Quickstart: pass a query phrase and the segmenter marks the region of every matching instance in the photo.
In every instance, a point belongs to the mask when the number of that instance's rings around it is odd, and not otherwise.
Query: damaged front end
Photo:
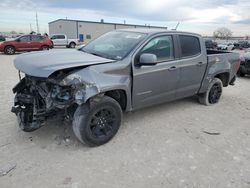
[[[67,80],[62,79],[40,78],[26,75],[25,77],[21,79],[19,83],[13,88],[13,93],[16,94],[13,107],[11,111],[17,115],[18,121],[20,127],[23,131],[30,132],[35,130],[41,127],[45,124],[46,119],[55,115],[59,112],[63,112],[67,116],[71,115],[71,111],[77,107],[77,103],[79,104],[83,103],[84,99],[84,93],[85,89],[83,85],[75,84],[71,84],[65,83]]]

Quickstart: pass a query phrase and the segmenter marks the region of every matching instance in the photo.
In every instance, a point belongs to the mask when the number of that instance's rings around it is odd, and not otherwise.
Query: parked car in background
[[[6,38],[5,37],[0,35],[0,42],[5,41],[6,41]]]
[[[250,52],[246,52],[248,53],[243,54],[241,58],[241,62],[240,67],[238,71],[238,75],[242,77],[244,77],[246,75],[250,75]]]
[[[240,42],[235,42],[234,45],[235,50],[236,49],[240,49],[241,50],[245,48],[249,48],[250,46],[250,45],[248,41],[238,41]]]
[[[15,54],[16,51],[27,51],[44,50],[48,50],[51,48],[53,48],[53,44],[51,40],[47,37],[46,37],[39,35],[24,35],[19,37],[14,40],[8,41],[6,41],[0,44],[0,52],[4,52],[6,54],[11,55]]]
[[[207,49],[216,49],[217,47],[217,43],[211,40],[205,40],[205,45]]]
[[[206,50],[203,38],[197,34],[175,31],[143,29],[127,29],[109,32],[94,40],[79,50],[67,50],[63,49],[42,53],[38,52],[19,56],[14,60],[15,68],[26,75],[12,90],[16,95],[12,110],[17,116],[20,128],[24,131],[33,131],[45,125],[45,121],[60,111],[72,120],[73,130],[78,140],[92,146],[98,146],[106,143],[114,137],[120,126],[122,118],[122,111],[130,111],[165,102],[179,99],[198,94],[200,103],[206,105],[213,105],[219,102],[222,95],[223,87],[234,84],[240,63],[238,53],[210,50]]]
[[[230,50],[228,51],[234,50],[235,47],[234,46],[232,43],[224,43],[222,44],[218,44],[217,49],[220,50]]]
[[[75,48],[77,44],[78,45],[79,44],[79,40],[77,39],[71,39],[67,38],[67,36],[63,34],[53,34],[55,35],[51,35],[50,38],[52,41],[55,47],[56,46],[64,46],[68,48]]]

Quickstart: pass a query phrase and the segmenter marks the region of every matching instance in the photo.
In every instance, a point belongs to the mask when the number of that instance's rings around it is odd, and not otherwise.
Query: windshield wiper
[[[84,48],[80,50],[83,51],[83,52],[91,54],[96,56],[103,57],[103,56],[95,52],[92,52],[84,50]]]
[[[86,53],[90,54],[101,57],[114,60],[118,60],[115,58],[111,57],[107,55],[101,54],[95,52],[87,51],[83,49],[80,50]]]
[[[101,57],[105,57],[97,53],[93,52],[89,52],[90,54]]]

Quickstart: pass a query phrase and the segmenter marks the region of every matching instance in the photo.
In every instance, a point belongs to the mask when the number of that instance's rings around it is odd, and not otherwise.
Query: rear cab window
[[[180,46],[181,50],[181,58],[186,58],[200,55],[201,54],[201,50],[200,41],[198,37],[187,35],[179,35]]]
[[[63,35],[53,35],[51,38],[52,40],[57,39],[65,39],[65,36]]]

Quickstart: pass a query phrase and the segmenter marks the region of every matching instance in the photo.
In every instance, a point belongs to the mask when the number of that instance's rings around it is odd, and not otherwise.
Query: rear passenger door
[[[32,35],[31,38],[31,43],[32,49],[41,49],[41,47],[43,43],[42,40],[43,42],[43,36],[36,35]]]
[[[197,93],[201,85],[206,68],[207,62],[207,57],[205,53],[201,53],[206,50],[202,40],[198,37],[190,35],[178,35],[179,40],[180,56],[180,80],[178,84],[177,95],[178,98],[182,98],[184,97],[191,96]]]

